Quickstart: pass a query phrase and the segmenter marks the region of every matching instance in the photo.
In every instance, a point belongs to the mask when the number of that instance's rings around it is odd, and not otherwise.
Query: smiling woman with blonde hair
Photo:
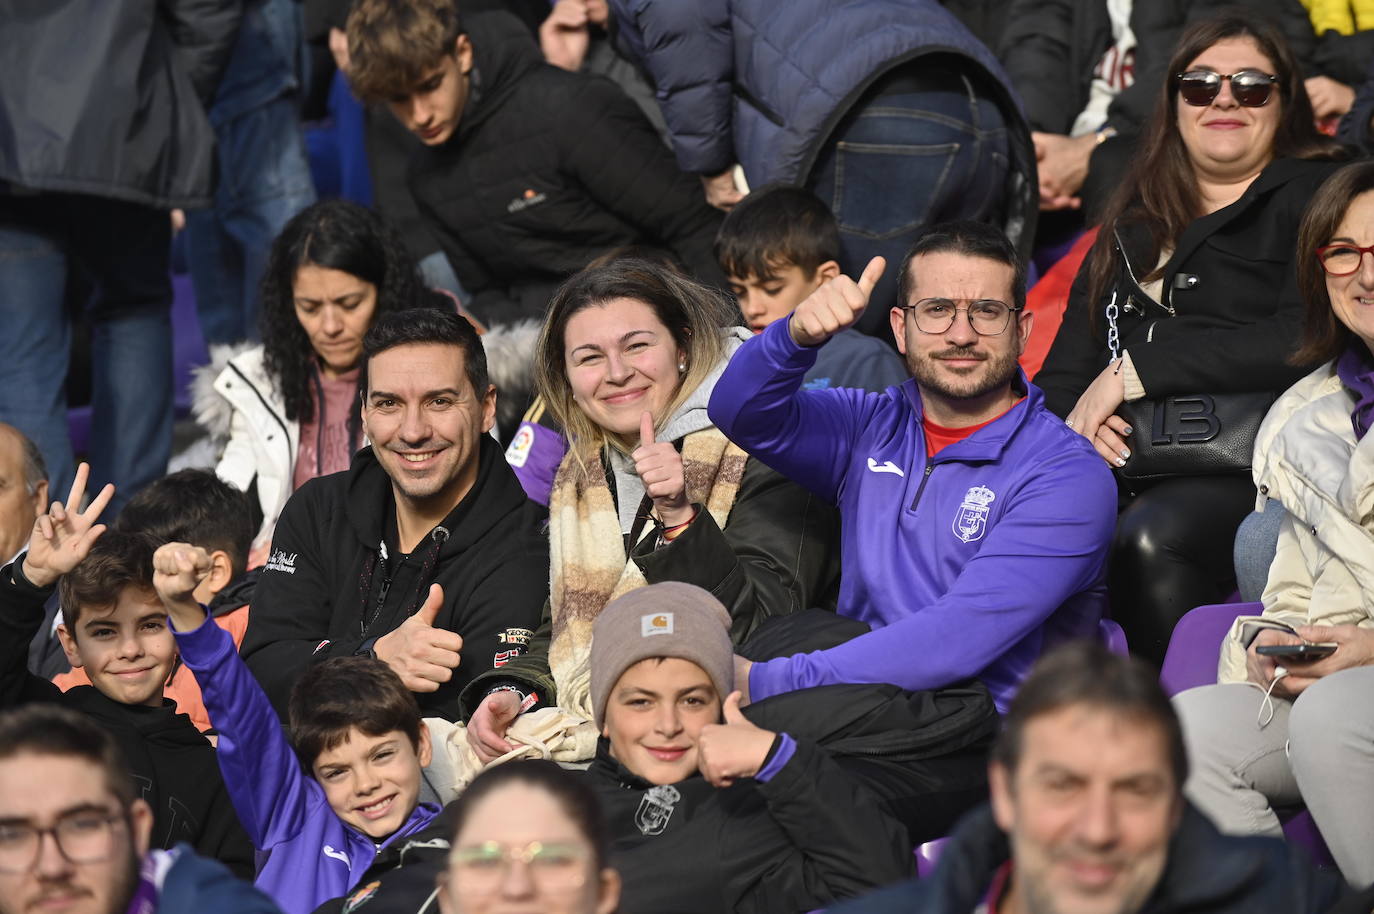
[[[738,644],[765,619],[832,602],[838,583],[838,522],[833,509],[746,454],[711,424],[706,405],[729,356],[750,336],[720,294],[651,261],[629,258],[585,270],[568,280],[553,297],[538,349],[536,371],[539,391],[569,437],[570,448],[557,473],[550,501],[551,594],[545,625],[532,639],[527,653],[475,681],[464,694],[464,709],[474,709],[467,737],[480,759],[487,762],[511,749],[503,736],[524,701],[554,704],[582,720],[591,720],[589,654],[592,625],[607,600],[643,585],[669,579],[697,584],[717,595],[730,608],[732,637]]]

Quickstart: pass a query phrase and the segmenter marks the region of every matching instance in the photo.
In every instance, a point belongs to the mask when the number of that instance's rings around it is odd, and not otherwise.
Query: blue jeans
[[[437,251],[420,259],[418,265],[422,279],[426,286],[452,293],[465,307],[471,300],[471,296],[463,287],[444,251]]]
[[[92,336],[92,434],[91,439],[92,493],[109,481],[117,486],[116,498],[104,516],[109,520],[135,491],[164,474],[171,450],[173,398],[169,263],[170,224],[167,212],[113,199],[47,192],[34,196],[0,196],[0,392],[0,420],[12,424],[35,441],[47,463],[53,498],[65,500],[75,471],[67,423],[65,391],[72,329],[63,308],[68,269],[77,268],[90,278],[96,291],[86,309]]]
[[[294,72],[300,39],[299,10],[293,0],[273,0],[249,7],[210,115],[216,132],[218,177],[213,208],[187,212],[186,249],[201,329],[208,344],[258,340],[258,283],[265,269],[272,244],[290,218],[316,200],[301,124]]]
[[[829,206],[840,224],[842,270],[856,278],[873,256],[885,256],[888,265],[857,328],[883,338],[890,338],[888,312],[896,300],[896,278],[903,255],[929,224],[958,219],[987,221],[1001,216],[1009,158],[1007,132],[1001,114],[992,99],[979,96],[972,81],[937,64],[921,62],[885,78],[847,114],[827,141],[807,184]],[[922,87],[908,92],[901,82],[906,75]]]
[[[1280,501],[1271,498],[1267,500],[1263,511],[1254,511],[1242,521],[1236,533],[1234,544],[1234,560],[1238,589],[1243,602],[1258,602],[1265,588],[1270,566],[1275,558],[1277,542],[1282,522],[1287,513]]]

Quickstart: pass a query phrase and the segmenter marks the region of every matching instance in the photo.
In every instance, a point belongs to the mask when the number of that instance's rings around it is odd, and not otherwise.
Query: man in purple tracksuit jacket
[[[1033,316],[1025,313],[1025,270],[1001,231],[977,223],[950,223],[934,227],[915,244],[899,271],[899,306],[891,309],[892,330],[914,378],[881,394],[846,389],[807,391],[800,388],[819,346],[859,318],[886,263],[875,257],[857,283],[843,275],[820,288],[785,321],[777,322],[737,351],[710,402],[709,414],[718,427],[751,454],[841,508],[843,575],[838,612],[870,624],[874,631],[834,648],[747,665],[748,696],[755,701],[781,692],[838,682],[887,682],[912,690],[942,687],[974,676],[984,681],[1002,712],[1041,651],[1064,639],[1092,634],[1105,607],[1104,564],[1115,520],[1116,489],[1111,473],[1089,445],[1044,408],[1041,391],[1029,383],[1015,362],[1029,335]]]

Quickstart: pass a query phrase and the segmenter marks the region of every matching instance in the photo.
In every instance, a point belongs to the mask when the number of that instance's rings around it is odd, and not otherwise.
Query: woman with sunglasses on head
[[[1111,558],[1109,586],[1113,615],[1125,628],[1132,650],[1159,663],[1177,618],[1196,605],[1219,602],[1233,587],[1231,550],[1236,528],[1251,508],[1254,492],[1247,474],[1251,437],[1269,400],[1298,376],[1286,362],[1301,324],[1301,304],[1296,285],[1294,242],[1302,208],[1344,150],[1318,133],[1293,53],[1268,21],[1236,14],[1200,22],[1186,30],[1170,62],[1169,75],[1131,171],[1107,206],[1095,244],[1074,282],[1065,317],[1037,381],[1049,405],[1119,473],[1123,505]],[[1224,431],[1227,435],[1200,461],[1193,455]],[[1234,452],[1217,454],[1229,442]]]
[[[1299,287],[1308,309],[1295,365],[1321,365],[1283,394],[1266,418],[1257,438],[1254,479],[1261,492],[1282,506],[1278,545],[1263,596],[1262,614],[1238,617],[1222,648],[1218,684],[1190,690],[1176,697],[1192,767],[1186,789],[1190,799],[1226,832],[1281,835],[1279,810],[1307,806],[1346,879],[1360,888],[1374,883],[1374,705],[1367,698],[1374,690],[1374,469],[1374,315],[1374,163],[1365,161],[1342,168],[1321,187],[1305,213],[1297,244]],[[1305,642],[1310,655],[1290,653]]]

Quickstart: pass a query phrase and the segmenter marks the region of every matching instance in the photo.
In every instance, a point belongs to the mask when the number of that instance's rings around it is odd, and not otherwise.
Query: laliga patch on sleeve
[[[530,423],[524,423],[519,428],[505,454],[508,464],[515,468],[522,468],[526,464],[535,440],[535,429]]]
[[[641,635],[645,637],[664,634],[672,634],[674,630],[674,617],[672,612],[649,614],[641,616]]]

